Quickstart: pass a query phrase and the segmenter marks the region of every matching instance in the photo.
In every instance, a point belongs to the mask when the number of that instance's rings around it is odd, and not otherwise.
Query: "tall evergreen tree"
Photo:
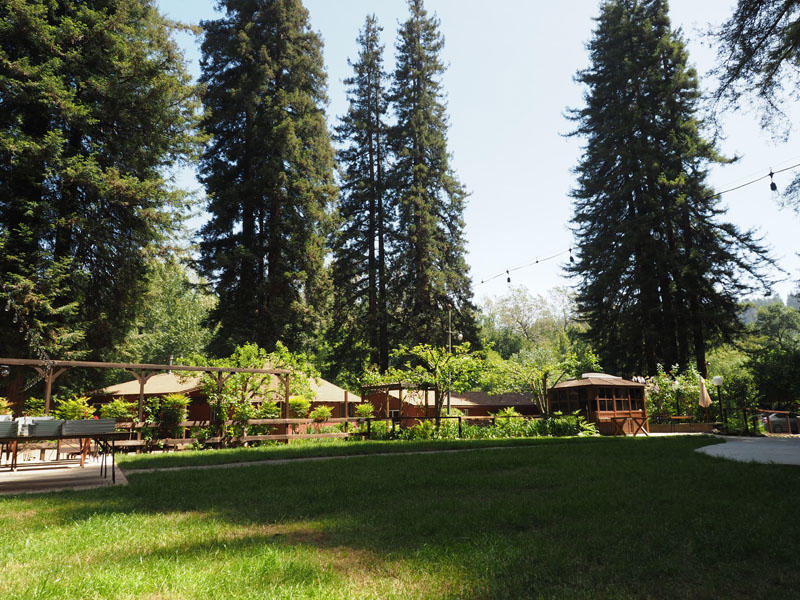
[[[206,112],[202,125],[211,136],[201,160],[201,174],[209,199],[210,220],[201,230],[199,269],[213,285],[220,299],[213,317],[221,323],[214,350],[226,355],[237,345],[251,340],[268,349],[281,339],[292,349],[306,348],[322,327],[330,284],[323,263],[324,242],[330,217],[329,208],[336,191],[333,182],[333,153],[322,107],[326,101],[326,80],[319,36],[309,29],[308,14],[299,0],[224,0],[219,3],[225,14],[221,19],[204,22],[205,38],[202,45],[201,82],[206,88],[203,100]]]
[[[578,80],[587,86],[585,107],[571,114],[579,124],[574,134],[586,137],[585,152],[578,166],[574,221],[578,257],[570,272],[579,279],[577,300],[579,312],[590,326],[589,334],[605,368],[625,374],[655,372],[657,363],[686,366],[693,359],[701,373],[706,372],[705,355],[708,341],[730,336],[737,328],[737,296],[764,282],[758,268],[768,259],[754,236],[718,219],[723,214],[713,193],[705,183],[707,165],[725,161],[701,134],[702,125],[695,116],[699,94],[696,73],[687,66],[687,53],[679,35],[671,30],[665,0],[613,0],[604,3],[589,48],[592,66],[578,73]]]
[[[334,323],[331,335],[339,366],[344,363],[359,371],[365,360],[385,371],[389,360],[387,287],[387,236],[394,223],[386,201],[387,125],[386,74],[383,69],[383,46],[380,42],[380,28],[374,15],[369,15],[358,38],[360,48],[357,63],[348,62],[355,73],[343,83],[348,86],[349,109],[336,129],[337,141],[343,146],[337,155],[343,170],[339,210],[341,225],[333,237]]]
[[[390,97],[397,123],[390,132],[390,145],[394,159],[388,180],[398,220],[392,259],[392,278],[390,290],[395,318],[390,336],[394,345],[401,343],[412,345],[419,343],[446,344],[448,329],[448,309],[452,306],[452,327],[471,341],[476,340],[475,308],[471,301],[471,284],[465,259],[463,211],[467,194],[450,167],[446,133],[448,124],[441,78],[445,68],[439,57],[444,44],[437,17],[428,15],[421,0],[409,0],[410,17],[400,28],[397,46],[396,66]]]
[[[185,197],[165,182],[164,168],[193,153],[194,91],[171,33],[175,26],[160,15],[151,0],[87,0],[81,3],[56,0],[8,0],[0,3],[0,289],[4,318],[0,320],[0,355],[64,358],[81,356],[102,357],[120,339],[132,317],[146,268],[147,254],[170,236]]]

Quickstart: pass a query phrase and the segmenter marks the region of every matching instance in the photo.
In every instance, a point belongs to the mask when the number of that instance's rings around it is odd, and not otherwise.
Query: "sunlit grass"
[[[148,454],[117,454],[117,463],[126,470],[205,465],[326,456],[337,456],[442,450],[475,448],[526,446],[538,444],[561,444],[566,442],[566,438],[509,438],[511,439],[400,441],[346,441],[333,439],[321,441],[310,441],[298,440],[288,444],[278,444],[247,448],[188,450],[177,452],[159,452]]]
[[[129,487],[0,499],[0,595],[11,598],[362,598],[702,597],[713,598],[792,597],[800,584],[796,562],[800,529],[794,516],[800,485],[797,467],[733,463],[693,452],[709,440],[700,438],[578,440],[533,446],[459,453],[353,457],[347,460],[263,465],[204,471],[129,473]]]

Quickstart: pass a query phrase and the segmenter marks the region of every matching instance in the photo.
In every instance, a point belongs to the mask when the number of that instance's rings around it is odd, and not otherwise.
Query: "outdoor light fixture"
[[[721,388],[723,381],[723,376],[714,376],[712,379],[712,384],[717,388],[717,392],[719,405],[719,413],[721,421],[726,422],[725,415],[723,408],[722,398],[721,393]]]
[[[0,365],[0,377],[6,377],[10,374],[10,370],[8,366],[6,365]]]

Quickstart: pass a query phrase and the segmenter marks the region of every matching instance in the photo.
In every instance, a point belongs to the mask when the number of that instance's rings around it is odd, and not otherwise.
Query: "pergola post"
[[[232,376],[233,373],[217,372],[211,375],[214,379],[217,387],[217,406],[221,407],[221,397],[223,388],[228,379]],[[222,435],[224,428],[224,422],[225,420],[218,410],[217,417],[221,424],[219,433]]]
[[[45,384],[45,405],[44,407],[45,415],[49,415],[52,392],[52,385],[55,380],[68,369],[64,367],[55,371],[53,370],[52,366],[49,365],[43,368],[34,366],[33,368],[44,378]]]
[[[150,371],[142,370],[138,371],[130,369],[124,369],[135,377],[139,384],[138,412],[137,413],[139,422],[144,421],[144,389],[147,382],[150,378],[156,374],[156,371]]]
[[[344,425],[344,430],[346,433],[348,429],[348,425],[347,418],[349,417],[348,396],[348,391],[344,389],[344,416],[345,420]]]

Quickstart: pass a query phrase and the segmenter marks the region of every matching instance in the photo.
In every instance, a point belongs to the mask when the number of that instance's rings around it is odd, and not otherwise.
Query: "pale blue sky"
[[[484,0],[426,0],[426,8],[439,16],[445,40],[443,59],[449,67],[443,81],[447,96],[450,121],[449,144],[454,169],[471,194],[466,214],[467,261],[470,266],[476,300],[505,293],[508,286],[505,275],[482,284],[483,280],[503,271],[567,250],[573,242],[568,225],[572,209],[568,193],[575,179],[571,171],[579,159],[582,140],[563,136],[572,126],[564,117],[566,107],[580,107],[583,90],[574,81],[575,71],[588,65],[585,44],[590,39],[599,0],[568,0],[561,2],[498,0],[490,5]],[[346,62],[358,54],[355,40],[367,14],[375,13],[384,30],[387,70],[392,68],[397,25],[407,18],[406,0],[304,0],[313,28],[323,36],[330,100],[327,112],[330,125],[347,110],[342,80],[351,74]],[[784,296],[795,289],[800,273],[800,215],[779,206],[779,198],[769,192],[768,179],[722,197],[730,220],[743,228],[757,228],[771,247],[775,258],[788,275],[775,274],[775,278],[790,278],[773,288]],[[724,154],[742,156],[738,163],[713,169],[709,182],[718,192],[800,161],[797,131],[788,143],[777,142],[759,128],[759,115],[745,107],[738,114],[723,116],[725,139],[718,145]],[[671,0],[672,27],[682,27],[689,48],[690,62],[697,67],[704,89],[712,84],[704,75],[714,63],[715,53],[702,34],[710,24],[717,25],[729,15],[736,0]],[[525,285],[531,292],[541,293],[557,285],[569,285],[562,272],[566,253],[557,259],[511,272],[512,285]],[[157,0],[163,13],[190,24],[215,17],[212,0]],[[179,37],[194,75],[198,74],[198,45],[188,36]],[[180,185],[200,188],[189,174],[179,176]],[[781,190],[791,179],[793,171],[775,177]]]

